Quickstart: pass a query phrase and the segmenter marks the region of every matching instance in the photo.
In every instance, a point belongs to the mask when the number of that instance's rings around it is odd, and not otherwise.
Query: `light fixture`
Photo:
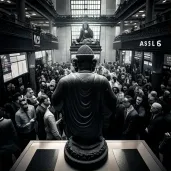
[[[47,21],[46,23],[48,24],[50,22]]]
[[[138,11],[141,13],[145,12],[142,10],[143,11]]]
[[[29,15],[27,15],[25,16],[30,18],[32,16]]]
[[[11,3],[11,1],[9,0],[6,2]]]
[[[0,0],[3,2],[5,0]]]
[[[27,10],[27,8],[24,9]]]
[[[130,21],[131,24],[133,21]]]
[[[37,15],[35,14],[37,13],[32,13],[33,16]]]
[[[145,14],[142,14],[142,17],[145,17]]]
[[[163,0],[162,4],[163,3],[164,3],[168,0]]]
[[[135,16],[138,17],[138,14]]]
[[[137,26],[133,26],[136,28],[137,28]]]
[[[137,23],[134,23],[135,26]]]

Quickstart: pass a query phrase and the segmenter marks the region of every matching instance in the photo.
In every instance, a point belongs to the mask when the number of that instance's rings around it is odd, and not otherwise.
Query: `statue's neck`
[[[78,70],[78,73],[92,73],[92,71],[88,70]]]

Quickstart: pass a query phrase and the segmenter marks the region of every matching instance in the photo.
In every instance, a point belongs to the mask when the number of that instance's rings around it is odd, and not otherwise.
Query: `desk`
[[[164,167],[162,165],[155,155],[153,153],[146,143],[143,141],[137,141],[131,140],[129,141],[106,141],[108,145],[108,159],[106,163],[100,168],[99,167],[98,171],[121,171],[121,170],[118,165],[114,151],[118,150],[129,149],[136,149],[139,153],[150,171],[165,171]],[[75,171],[75,169],[71,168],[66,162],[64,158],[64,149],[66,141],[30,141],[30,142],[20,156],[10,171],[25,171],[27,168],[29,164],[37,149],[57,149],[59,150],[58,157],[54,171]],[[130,169],[126,170],[127,171]]]

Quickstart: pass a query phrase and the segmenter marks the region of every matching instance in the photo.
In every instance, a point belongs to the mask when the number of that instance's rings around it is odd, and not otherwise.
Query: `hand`
[[[147,128],[145,130],[148,134],[148,128]]]
[[[35,122],[35,120],[33,119],[31,119],[30,122]]]

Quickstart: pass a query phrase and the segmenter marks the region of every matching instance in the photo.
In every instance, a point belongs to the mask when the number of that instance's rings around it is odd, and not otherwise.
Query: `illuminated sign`
[[[33,37],[34,46],[39,46],[40,48],[40,35],[34,34]]]
[[[153,39],[152,41],[150,40],[148,41],[140,41],[140,42],[139,46],[142,47],[161,47],[162,46],[161,41],[161,40],[154,41]]]

